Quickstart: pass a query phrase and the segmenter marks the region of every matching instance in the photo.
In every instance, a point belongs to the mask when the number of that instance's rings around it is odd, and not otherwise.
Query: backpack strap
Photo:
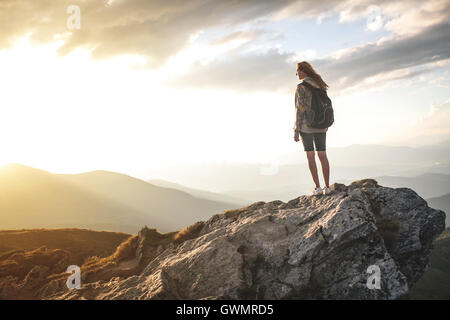
[[[315,87],[309,83],[305,81],[304,81],[299,85],[302,85],[308,87],[309,89],[313,88],[317,88]]]
[[[302,87],[303,91],[305,91],[305,87],[307,86],[304,86],[304,83],[300,83],[299,82],[298,87]]]
[[[298,85],[305,85],[307,87],[312,91],[314,91],[314,89],[317,90],[326,91],[321,88],[318,88],[305,81],[302,81],[302,83]]]

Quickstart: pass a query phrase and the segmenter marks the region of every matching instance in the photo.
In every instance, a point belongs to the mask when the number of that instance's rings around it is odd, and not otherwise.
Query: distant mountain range
[[[298,167],[298,171],[286,166],[280,167],[277,176],[261,176],[254,178],[260,181],[258,188],[250,189],[234,189],[223,191],[223,193],[236,197],[244,198],[253,201],[265,201],[280,200],[285,201],[305,194],[309,194],[314,185],[309,172],[302,173],[302,168]],[[450,191],[450,175],[429,173],[412,177],[390,176],[376,176],[364,175],[363,178],[373,178],[382,185],[396,188],[399,187],[408,187],[414,189],[420,196],[424,198],[436,196],[440,196]],[[289,175],[288,170],[295,177],[301,176],[301,178],[289,179],[300,181],[298,182],[284,185],[275,183],[278,178]],[[349,179],[330,179],[330,184],[336,182],[348,184],[353,180]],[[324,186],[321,173],[320,176],[321,187]]]
[[[298,152],[283,155],[277,163],[221,164],[205,164],[165,167],[148,173],[153,179],[146,181],[122,174],[105,171],[95,171],[78,174],[54,174],[41,170],[17,164],[0,167],[0,229],[16,228],[59,227],[74,227],[135,233],[144,225],[151,225],[163,232],[179,229],[220,211],[237,207],[257,201],[288,200],[309,193],[314,187],[303,150],[299,148]],[[374,178],[382,185],[393,187],[408,187],[414,190],[423,198],[440,197],[450,192],[450,140],[441,143],[418,148],[371,145],[355,145],[339,148],[329,148],[328,155],[331,167],[330,184],[336,182],[347,184],[355,179]],[[436,206],[448,212],[445,199],[435,201]],[[324,186],[320,163],[317,159],[320,182]]]
[[[298,151],[282,155],[271,163],[217,163],[171,166],[149,169],[145,175],[150,179],[160,179],[173,182],[191,188],[205,190],[251,200],[263,200],[256,198],[262,193],[269,193],[283,200],[291,199],[293,195],[308,193],[314,187],[306,161],[306,157],[302,148],[298,145]],[[330,183],[342,181],[350,181],[367,177],[382,177],[386,176],[407,177],[414,177],[427,174],[434,174],[450,175],[450,139],[441,143],[416,148],[401,146],[363,145],[351,145],[346,147],[328,148],[327,152],[331,167],[330,174]],[[450,191],[449,188],[432,194],[425,194],[424,197],[439,196]],[[319,160],[316,158],[322,187],[323,182]],[[290,190],[288,195],[284,190]]]
[[[444,195],[450,191],[450,175],[444,174],[430,173],[426,173],[411,177],[395,176],[378,176],[372,177],[376,180],[382,185],[392,187],[407,187],[412,189],[416,191],[421,197],[425,198]],[[350,182],[350,180],[340,180],[346,182]]]
[[[374,144],[355,144],[343,147],[334,147],[328,148],[327,153],[329,157],[333,162],[335,166],[362,167],[382,167],[394,169],[399,169],[398,175],[404,175],[408,172],[413,175],[429,172],[426,168],[441,167],[447,169],[449,168],[450,154],[450,139],[440,143],[415,148],[406,146],[390,146]],[[298,150],[302,152],[289,153],[282,156],[280,160],[281,164],[294,164],[302,162],[306,160],[303,150]],[[450,173],[447,171],[440,172],[437,170],[431,172],[444,173]],[[399,168],[398,165],[403,165],[403,168]]]
[[[160,179],[152,179],[148,181],[149,183],[156,186],[175,189],[188,193],[196,197],[221,202],[233,203],[236,204],[245,205],[250,203],[250,201],[238,197],[234,197],[229,195],[211,192],[203,190],[191,188],[172,182]]]
[[[155,227],[164,232],[180,229],[197,221],[206,219],[212,214],[240,206],[236,204],[209,200],[196,197],[183,191],[155,186],[147,182],[122,174],[103,171],[97,171],[80,174],[54,174],[41,170],[17,164],[13,164],[0,167],[0,229],[72,227],[119,231],[133,233],[138,231],[142,226],[147,225]]]
[[[374,178],[384,185],[395,187],[411,187],[423,197],[429,197],[440,196],[450,191],[450,139],[441,143],[416,148],[401,146],[363,145],[351,145],[346,147],[328,148],[327,152],[330,165],[330,184],[334,182],[347,183],[356,179],[367,178]],[[300,147],[297,152],[284,154],[272,163],[213,163],[207,164],[171,166],[149,170],[147,176],[168,181],[194,189],[206,190],[250,201],[269,201],[277,199],[286,201],[302,194],[309,194],[314,185],[307,165],[304,151]],[[316,157],[321,186],[324,186],[320,163]]]
[[[210,193],[195,189],[191,189],[182,185],[161,180],[149,180],[153,183],[172,187],[196,195],[202,195],[203,198],[242,201],[246,201],[240,199],[251,199],[246,202],[257,201],[288,200],[310,192],[311,185],[306,183],[283,186],[271,189],[241,190],[232,190],[227,192],[227,194]],[[387,186],[394,188],[403,187],[407,187],[415,190],[421,197],[425,198],[431,195],[440,194],[444,191],[450,190],[450,175],[436,174],[431,173],[429,174],[424,174],[414,177],[405,177],[387,176],[373,177],[380,185]],[[447,215],[447,220],[446,225],[450,227],[450,194],[448,193],[438,197],[427,198],[430,207],[443,210]],[[335,182],[343,183],[348,185],[352,180],[342,179]]]

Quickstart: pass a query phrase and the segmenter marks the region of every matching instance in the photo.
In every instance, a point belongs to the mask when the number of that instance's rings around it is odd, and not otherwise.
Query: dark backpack
[[[322,129],[330,127],[334,122],[334,114],[331,99],[327,95],[327,91],[313,86],[305,81],[300,84],[308,88],[311,92],[312,95],[311,108],[306,110],[306,122],[309,127],[314,128]]]

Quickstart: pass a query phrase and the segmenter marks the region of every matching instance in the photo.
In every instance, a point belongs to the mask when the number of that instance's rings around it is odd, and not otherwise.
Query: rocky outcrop
[[[404,297],[410,288],[421,276],[427,267],[434,240],[444,229],[445,212],[427,207],[427,202],[410,189],[379,186],[374,179],[354,181],[351,185],[334,184],[330,195],[301,196],[286,203],[280,201],[260,202],[235,210],[230,210],[213,216],[205,222],[197,223],[194,232],[187,232],[183,241],[165,241],[158,244],[143,238],[148,232],[140,232],[135,255],[138,262],[145,261],[145,265],[139,273],[128,277],[116,277],[109,280],[82,284],[81,290],[63,291],[45,298],[54,299],[290,299],[398,299]],[[380,270],[380,288],[368,288],[371,267]]]

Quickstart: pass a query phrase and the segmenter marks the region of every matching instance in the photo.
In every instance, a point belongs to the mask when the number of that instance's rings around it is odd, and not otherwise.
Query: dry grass
[[[32,230],[14,230],[0,231],[0,258],[11,252],[19,250],[31,251],[44,246],[50,249],[60,249],[65,250],[71,253],[71,264],[82,265],[85,259],[91,256],[99,256],[103,257],[111,255],[120,244],[131,236],[129,234],[112,232],[85,230],[87,229],[34,229]]]
[[[131,259],[135,257],[138,237],[136,236],[132,236],[120,244],[117,248],[113,255],[115,261],[119,262],[122,261]]]
[[[173,238],[174,242],[178,244],[188,240],[196,238],[199,234],[206,222],[200,221],[194,224],[183,229],[176,233]]]
[[[39,286],[43,286],[52,280],[66,281],[67,277],[66,269],[70,265],[86,265],[81,268],[87,270],[91,267],[101,265],[105,267],[111,266],[114,262],[110,255],[115,254],[115,258],[119,260],[124,258],[128,254],[127,243],[131,235],[123,233],[94,231],[82,229],[35,229],[31,230],[12,230],[0,231],[0,298],[12,299],[19,298],[34,298]]]
[[[159,233],[156,229],[152,228],[143,228],[139,233],[145,240],[143,244],[144,247],[150,246],[167,245],[173,242],[174,238],[177,233],[178,232],[171,232],[163,234]]]
[[[0,261],[0,278],[8,276],[17,277],[18,280],[23,280],[30,270],[37,265],[48,267],[50,272],[60,272],[65,269],[70,258],[70,252],[59,249],[47,249],[45,246],[31,251],[19,251],[9,255],[9,257]]]
[[[143,228],[137,237],[121,233],[103,232],[76,229],[0,231],[0,241],[5,240],[2,244],[0,255],[0,298],[14,299],[29,298],[37,298],[36,293],[52,281],[59,283],[59,287],[63,288],[68,276],[66,269],[70,264],[80,265],[83,284],[100,280],[107,281],[113,277],[128,277],[134,274],[138,274],[144,266],[131,263],[136,258],[139,236],[145,241],[141,245],[145,248],[156,248],[161,245],[165,247],[171,244],[179,245],[185,241],[198,237],[205,223],[200,221],[179,231],[162,234],[153,228]],[[32,271],[35,266],[40,266],[39,275],[31,288],[24,284],[30,276],[35,277],[36,269]],[[52,248],[41,247],[34,248],[42,244],[48,245]]]
[[[171,232],[163,234],[158,232],[155,228],[144,228],[140,231],[138,236],[133,236],[121,243],[111,255],[104,257],[93,256],[87,259],[81,267],[84,282],[89,282],[101,280],[108,280],[115,276],[130,276],[139,272],[144,266],[141,265],[131,269],[123,270],[119,267],[121,262],[131,260],[136,258],[136,252],[138,244],[139,236],[144,240],[142,244],[144,248],[163,246],[167,246],[172,243],[178,245],[188,240],[196,238],[204,225],[204,222],[200,221],[177,232]],[[63,279],[67,278],[67,274],[60,274],[51,279]]]

